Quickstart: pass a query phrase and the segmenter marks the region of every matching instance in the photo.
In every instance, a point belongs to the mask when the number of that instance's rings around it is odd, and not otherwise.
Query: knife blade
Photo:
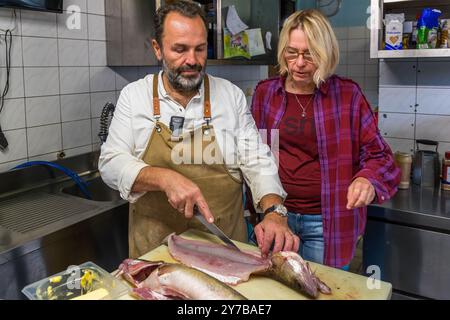
[[[220,239],[230,248],[238,251],[242,251],[231,241],[231,239],[226,236],[223,232],[223,231],[218,228],[214,223],[209,223],[199,211],[197,207],[194,207],[194,214],[195,218],[205,226],[209,231],[215,235]]]

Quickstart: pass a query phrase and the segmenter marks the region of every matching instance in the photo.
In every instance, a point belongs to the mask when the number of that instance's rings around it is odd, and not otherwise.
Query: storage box
[[[115,300],[128,293],[128,287],[118,279],[113,276],[103,269],[91,262],[87,262],[78,266],[70,266],[67,270],[29,285],[25,287],[22,291],[30,300]]]

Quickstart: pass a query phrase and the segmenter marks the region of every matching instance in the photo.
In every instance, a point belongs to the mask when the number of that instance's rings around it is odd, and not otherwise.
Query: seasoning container
[[[442,189],[445,190],[449,190],[450,192],[450,151],[449,151],[445,153],[445,158],[443,159],[442,172]]]
[[[401,171],[401,181],[398,187],[398,189],[408,189],[410,186],[411,173],[412,159],[412,155],[408,153],[399,152],[395,152],[395,160],[396,164],[400,167]]]

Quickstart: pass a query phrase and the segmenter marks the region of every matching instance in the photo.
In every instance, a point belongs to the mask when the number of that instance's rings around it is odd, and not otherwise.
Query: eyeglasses
[[[310,52],[308,51],[304,52],[300,52],[293,50],[287,49],[285,52],[285,56],[286,60],[291,61],[289,62],[297,61],[298,57],[301,55],[305,62],[310,63],[314,63],[313,58]]]

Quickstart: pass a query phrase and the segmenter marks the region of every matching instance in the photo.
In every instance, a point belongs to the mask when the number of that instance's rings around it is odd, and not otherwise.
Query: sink
[[[98,177],[87,181],[88,185],[88,190],[90,191],[92,198],[88,200],[96,201],[105,202],[117,201],[122,199],[118,191],[110,188],[103,181],[100,176]],[[63,193],[82,198],[87,199],[87,198],[81,191],[79,187],[75,184],[71,185],[73,186],[66,187],[61,190]]]

